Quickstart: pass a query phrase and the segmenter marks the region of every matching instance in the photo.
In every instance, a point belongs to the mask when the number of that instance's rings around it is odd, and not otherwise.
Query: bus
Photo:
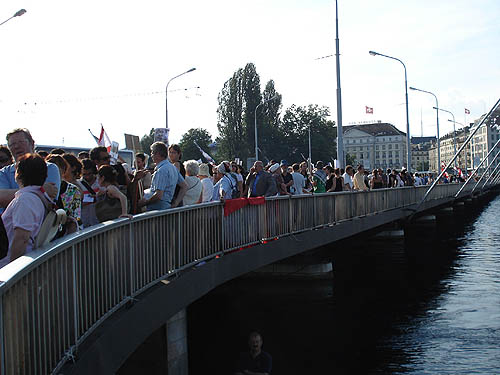
[[[36,144],[35,147],[36,152],[41,151],[45,151],[49,153],[52,150],[58,148],[63,149],[65,152],[74,154],[76,157],[81,151],[89,152],[91,148],[73,147],[68,146],[48,145],[42,145]],[[130,167],[134,167],[135,158],[133,150],[123,149],[122,150],[118,150],[118,154]]]

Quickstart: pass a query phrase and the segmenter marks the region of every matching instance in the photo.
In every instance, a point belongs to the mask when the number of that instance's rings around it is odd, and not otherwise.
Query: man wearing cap
[[[277,194],[277,189],[276,184],[273,178],[269,172],[264,171],[264,169],[262,161],[256,161],[251,169],[249,174],[246,180],[246,186],[248,190],[247,195],[249,197],[267,196],[272,196]]]
[[[286,195],[288,194],[281,174],[280,164],[276,163],[269,168],[269,172],[271,173],[276,185],[278,194],[281,195]]]
[[[216,180],[218,181],[214,186],[213,197],[212,197],[214,201],[219,201],[232,199],[232,193],[238,189],[236,179],[231,176],[230,172],[231,170],[229,162],[223,161],[217,166],[216,166],[214,171],[217,175]]]
[[[280,166],[281,168],[281,175],[283,179],[284,185],[285,183],[287,193],[290,193],[291,186],[294,184],[292,175],[289,173],[288,168],[288,164],[286,160],[281,160]]]

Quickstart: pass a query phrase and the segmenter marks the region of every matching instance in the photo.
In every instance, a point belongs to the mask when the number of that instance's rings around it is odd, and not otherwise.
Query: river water
[[[245,350],[246,336],[251,329],[262,331],[265,349],[273,356],[273,374],[500,374],[500,233],[499,227],[500,196],[482,207],[466,208],[465,213],[440,218],[436,227],[420,227],[406,238],[384,238],[362,235],[333,245],[321,251],[332,259],[334,271],[333,280],[313,280],[242,278],[227,283],[193,304],[188,310],[188,335],[190,374],[230,374],[239,351]]]

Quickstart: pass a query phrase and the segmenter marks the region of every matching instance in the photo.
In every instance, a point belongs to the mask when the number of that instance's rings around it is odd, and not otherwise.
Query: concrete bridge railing
[[[57,373],[66,362],[73,360],[78,347],[113,313],[155,284],[201,262],[265,241],[363,216],[416,204],[424,197],[427,186],[415,188],[381,189],[368,192],[349,192],[269,198],[261,205],[249,205],[225,217],[222,203],[212,203],[138,215],[131,220],[121,219],[105,223],[68,237],[20,258],[0,270],[0,340],[1,374],[38,374]],[[460,188],[460,184],[444,184],[438,186],[427,199],[432,200],[453,197]]]

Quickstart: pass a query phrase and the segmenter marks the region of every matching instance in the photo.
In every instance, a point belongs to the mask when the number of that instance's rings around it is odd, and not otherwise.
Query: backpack
[[[237,186],[238,185],[234,186],[230,177],[224,176],[227,177],[231,187],[231,199],[235,199],[240,197],[240,193],[238,189],[237,190]],[[234,179],[236,182],[237,180],[236,176],[232,173],[229,173]]]

